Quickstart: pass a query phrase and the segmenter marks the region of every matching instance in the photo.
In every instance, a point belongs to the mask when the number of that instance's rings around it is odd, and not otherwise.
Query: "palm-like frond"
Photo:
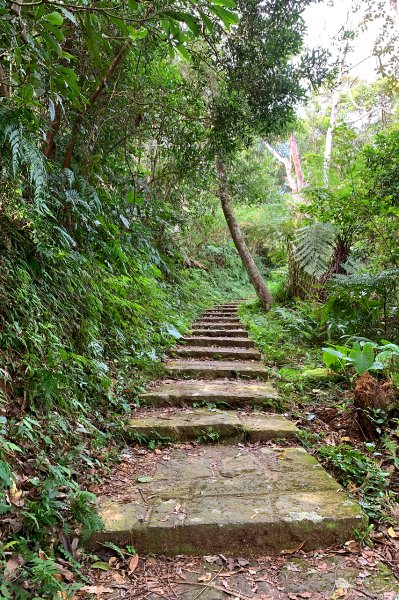
[[[295,261],[303,268],[305,272],[314,277],[321,277],[327,270],[331,259],[334,243],[334,229],[331,223],[327,223],[315,222],[310,225],[298,229],[295,236],[293,247],[293,253]]]

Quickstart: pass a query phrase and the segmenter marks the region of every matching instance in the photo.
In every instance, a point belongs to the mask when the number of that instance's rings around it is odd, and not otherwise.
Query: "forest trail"
[[[142,459],[142,473],[126,478],[126,473],[115,473],[116,486],[99,499],[100,513],[105,525],[104,531],[96,535],[92,542],[109,542],[134,545],[139,553],[152,553],[170,556],[186,554],[197,555],[221,553],[228,556],[253,556],[284,552],[301,545],[307,550],[343,543],[353,536],[353,531],[366,525],[367,520],[361,509],[305,450],[292,444],[296,438],[297,427],[282,415],[261,411],[276,404],[277,394],[267,381],[267,370],[238,317],[238,303],[229,303],[207,311],[195,323],[190,337],[172,351],[173,357],[166,364],[166,371],[174,380],[163,381],[142,396],[152,408],[140,409],[138,415],[129,422],[128,433],[131,440],[162,440],[170,442],[198,441],[204,443],[194,446],[187,444],[174,448],[165,461],[159,451],[159,460]],[[241,410],[245,404],[262,410]],[[214,407],[224,405],[224,411]]]

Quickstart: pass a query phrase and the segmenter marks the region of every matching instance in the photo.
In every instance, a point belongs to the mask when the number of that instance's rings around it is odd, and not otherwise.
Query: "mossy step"
[[[248,405],[265,406],[269,409],[279,405],[279,398],[276,389],[268,382],[261,382],[230,380],[186,380],[180,381],[166,380],[141,395],[141,399],[148,404],[155,404],[161,406],[178,406],[186,404],[198,403],[227,404],[230,408]]]
[[[240,328],[232,329],[228,329],[210,328],[204,329],[201,327],[197,327],[199,328],[194,327],[191,332],[193,336],[218,337],[227,337],[248,338],[248,332],[244,329]]]
[[[165,365],[166,371],[171,375],[177,377],[186,377],[208,379],[247,377],[253,379],[260,378],[267,379],[267,370],[261,363],[241,360],[234,361],[224,360],[220,361],[214,360],[193,360],[177,359],[175,360],[169,360]]]
[[[198,346],[202,347],[207,346],[230,347],[254,348],[254,342],[248,338],[242,337],[208,337],[201,335],[203,336],[187,336],[183,337],[180,341],[187,344],[187,346]]]
[[[198,320],[194,323],[193,328],[196,329],[211,329],[224,330],[233,329],[233,330],[242,328],[240,322],[238,321],[231,322],[227,321],[220,321],[214,320],[216,321],[210,320],[206,320]]]
[[[222,346],[219,347],[215,346],[208,347],[188,346],[181,346],[172,349],[170,353],[173,356],[178,356],[190,358],[227,359],[245,359],[256,360],[261,358],[260,352],[254,348],[247,348],[231,347],[227,348]]]
[[[123,480],[123,487],[115,492],[115,497],[99,497],[99,512],[104,524],[104,530],[91,536],[91,547],[108,541],[121,546],[132,544],[140,554],[162,554],[172,556],[184,554],[200,555],[255,556],[281,553],[299,546],[306,551],[343,543],[354,537],[355,530],[360,531],[367,525],[367,519],[360,507],[327,473],[317,461],[302,448],[281,448],[213,445],[194,448],[169,450],[166,461],[160,455],[154,471],[154,454],[148,452],[148,458],[141,461],[141,478],[132,472],[130,484],[122,464],[120,475],[116,469],[114,476]]]
[[[173,411],[163,412],[158,409],[144,410],[142,415],[129,420],[129,426],[126,432],[130,439],[146,441],[156,439],[163,439],[173,443],[194,440],[205,442],[229,442],[233,443],[242,442],[253,442],[287,439],[295,439],[298,430],[293,423],[281,415],[261,413],[255,414],[241,414],[231,411],[230,412],[199,408],[188,411]]]

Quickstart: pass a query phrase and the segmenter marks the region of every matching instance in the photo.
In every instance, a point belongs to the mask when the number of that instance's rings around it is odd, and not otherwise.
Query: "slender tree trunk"
[[[270,143],[264,140],[265,146],[277,161],[281,163],[285,167],[287,181],[290,187],[292,196],[296,198],[298,197],[298,188],[297,183],[294,176],[292,172],[292,168],[290,159],[283,156],[278,153],[273,147]]]
[[[55,115],[54,119],[51,123],[50,127],[47,133],[46,138],[44,150],[44,155],[49,159],[53,159],[55,155],[56,149],[55,139],[58,133],[61,123],[61,108],[59,104],[56,104],[55,109]]]
[[[7,83],[5,72],[0,62],[0,97],[4,97],[9,98],[11,97],[11,91],[9,86]]]
[[[230,194],[228,188],[225,165],[218,155],[216,158],[216,168],[218,179],[218,194],[226,221],[235,246],[239,254],[246,271],[259,299],[261,305],[266,311],[270,310],[272,302],[272,296],[257,267],[250,252],[249,251],[234,214]]]
[[[88,109],[92,107],[99,97],[100,97],[108,82],[112,77],[116,69],[127,53],[131,44],[131,40],[127,40],[120,49],[94,91],[89,98],[86,108],[78,114],[72,126],[70,141],[66,149],[63,166],[67,169],[71,167],[73,155],[77,140],[80,126],[84,115]]]
[[[289,140],[291,156],[293,161],[296,176],[297,186],[296,185],[298,194],[304,186],[304,179],[302,170],[300,157],[298,149],[297,140],[295,134],[291,133]]]
[[[330,121],[326,136],[324,157],[323,170],[323,178],[324,184],[327,188],[329,184],[329,178],[328,178],[332,152],[333,133],[337,122],[339,102],[342,90],[341,88],[344,75],[344,71],[347,54],[349,50],[349,45],[347,41],[342,50],[336,84],[332,97],[330,116]]]

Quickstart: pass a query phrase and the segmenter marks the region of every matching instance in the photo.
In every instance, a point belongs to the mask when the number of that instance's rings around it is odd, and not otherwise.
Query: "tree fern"
[[[303,268],[305,272],[314,277],[321,277],[328,269],[332,254],[334,242],[334,229],[331,223],[327,223],[315,222],[310,225],[298,229],[295,236],[293,247],[293,253],[295,261]]]

